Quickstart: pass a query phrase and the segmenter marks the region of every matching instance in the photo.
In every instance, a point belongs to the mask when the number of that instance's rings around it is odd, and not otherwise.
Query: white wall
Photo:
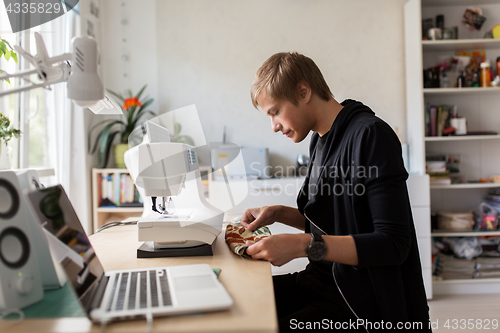
[[[403,22],[403,0],[169,0],[121,1],[104,1],[106,9],[104,71],[105,84],[117,90],[130,86],[134,89],[149,81],[153,95],[158,97],[156,107],[161,113],[191,104],[196,104],[208,142],[221,141],[223,126],[227,125],[227,140],[240,145],[256,147],[269,146],[272,165],[294,165],[297,154],[308,152],[309,138],[299,144],[271,131],[269,118],[252,107],[249,91],[256,71],[271,54],[284,51],[297,51],[311,57],[321,69],[333,93],[339,101],[349,98],[357,99],[372,107],[375,112],[393,127],[397,126],[403,138],[406,134]],[[129,50],[124,51],[121,39],[126,31]],[[123,52],[128,52],[130,59],[125,65],[120,59]],[[124,16],[129,21],[125,29],[120,22]],[[123,66],[127,66],[129,77],[123,78]]]
[[[101,65],[103,72],[103,79],[105,87],[121,94],[126,90],[131,89],[133,93],[137,93],[144,84],[149,84],[143,97],[148,95],[156,100],[149,108],[154,111],[158,111],[158,66],[156,22],[155,0],[102,0],[103,15],[101,36],[102,40]]]

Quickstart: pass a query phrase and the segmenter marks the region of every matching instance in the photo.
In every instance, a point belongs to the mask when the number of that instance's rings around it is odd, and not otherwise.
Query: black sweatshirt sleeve
[[[402,159],[401,143],[391,128],[385,122],[376,122],[367,127],[361,136],[359,153],[355,157],[358,163],[366,168],[371,168],[372,172],[367,174],[366,178],[357,180],[364,184],[366,199],[372,220],[374,232],[352,235],[355,241],[360,267],[396,265],[402,264],[407,258],[411,245],[411,219],[406,181],[408,175],[404,167]]]

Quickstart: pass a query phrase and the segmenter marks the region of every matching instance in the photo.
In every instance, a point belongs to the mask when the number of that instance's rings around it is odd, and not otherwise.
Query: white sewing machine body
[[[128,150],[125,154],[125,163],[144,200],[145,208],[144,213],[138,224],[138,240],[146,242],[138,249],[138,257],[192,256],[197,255],[212,255],[216,240],[222,229],[223,217],[224,213],[207,202],[203,193],[197,156],[195,147],[180,143],[174,143],[168,142],[168,131],[164,128],[153,123],[146,122],[147,134],[142,143]],[[149,205],[151,197],[161,198],[163,202],[159,207],[155,204]]]

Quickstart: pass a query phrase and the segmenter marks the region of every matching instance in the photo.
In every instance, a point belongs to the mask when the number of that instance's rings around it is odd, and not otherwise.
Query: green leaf
[[[101,131],[98,135],[96,141],[92,150],[91,151],[92,155],[96,150],[99,145],[101,151],[103,146],[106,146],[110,131],[113,126],[119,124],[124,125],[122,121],[118,120],[109,120],[107,121],[93,126],[89,132],[88,138],[89,146],[90,147],[91,134],[93,130],[100,126],[104,124],[106,125]]]
[[[122,95],[114,92],[108,89],[107,90],[108,92],[119,99],[122,104],[124,103],[125,99]]]
[[[8,45],[11,50],[13,50],[13,48],[10,43],[6,40],[2,39],[0,39],[0,40]]]
[[[14,59],[16,63],[18,63],[18,59],[17,54],[13,51],[11,51],[11,55],[13,59]]]
[[[133,129],[135,129],[137,127],[137,123],[145,116],[147,115],[158,116],[153,111],[147,110],[149,111],[142,112],[140,116],[135,119],[132,124]]]
[[[146,108],[154,101],[153,98],[150,98],[150,99],[146,101],[143,104],[142,102],[141,109],[140,108],[139,113],[144,109]]]
[[[0,69],[0,75],[2,73],[6,73],[6,71]],[[2,79],[4,80],[10,84],[10,81],[7,77],[6,79]],[[1,114],[0,112],[0,116],[1,118]],[[1,122],[0,120],[0,124],[1,126]]]
[[[142,104],[142,105],[135,116],[135,119],[132,119],[130,120],[134,122],[141,117],[141,113],[144,112],[145,112],[145,110],[153,101],[153,99],[151,98]]]
[[[106,150],[100,151],[99,157],[99,161],[100,161],[104,162],[98,167],[103,168],[104,168],[107,166],[109,158],[110,151],[112,146],[113,146],[113,140],[116,135],[120,133],[120,131],[116,131],[109,134],[109,138],[108,143],[105,149]]]
[[[98,139],[99,144],[98,147],[98,155],[100,163],[99,163],[101,167],[104,167],[101,163],[105,154],[105,153],[110,141],[110,138],[113,139],[110,136],[110,131],[114,124],[108,124],[102,131],[99,136]]]
[[[147,86],[147,84],[145,84],[142,88],[137,94],[136,96],[139,100],[140,98],[140,97]]]
[[[11,56],[11,54],[9,50],[6,50],[5,54],[4,56],[7,61],[9,61]]]

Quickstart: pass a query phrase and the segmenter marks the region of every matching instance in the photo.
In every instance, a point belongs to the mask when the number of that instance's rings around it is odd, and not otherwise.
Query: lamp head
[[[72,70],[67,82],[67,97],[71,99],[78,105],[82,107],[89,107],[96,104],[100,100],[104,99],[104,88],[97,72],[97,43],[93,38],[86,36],[72,38],[73,49],[72,62]]]

